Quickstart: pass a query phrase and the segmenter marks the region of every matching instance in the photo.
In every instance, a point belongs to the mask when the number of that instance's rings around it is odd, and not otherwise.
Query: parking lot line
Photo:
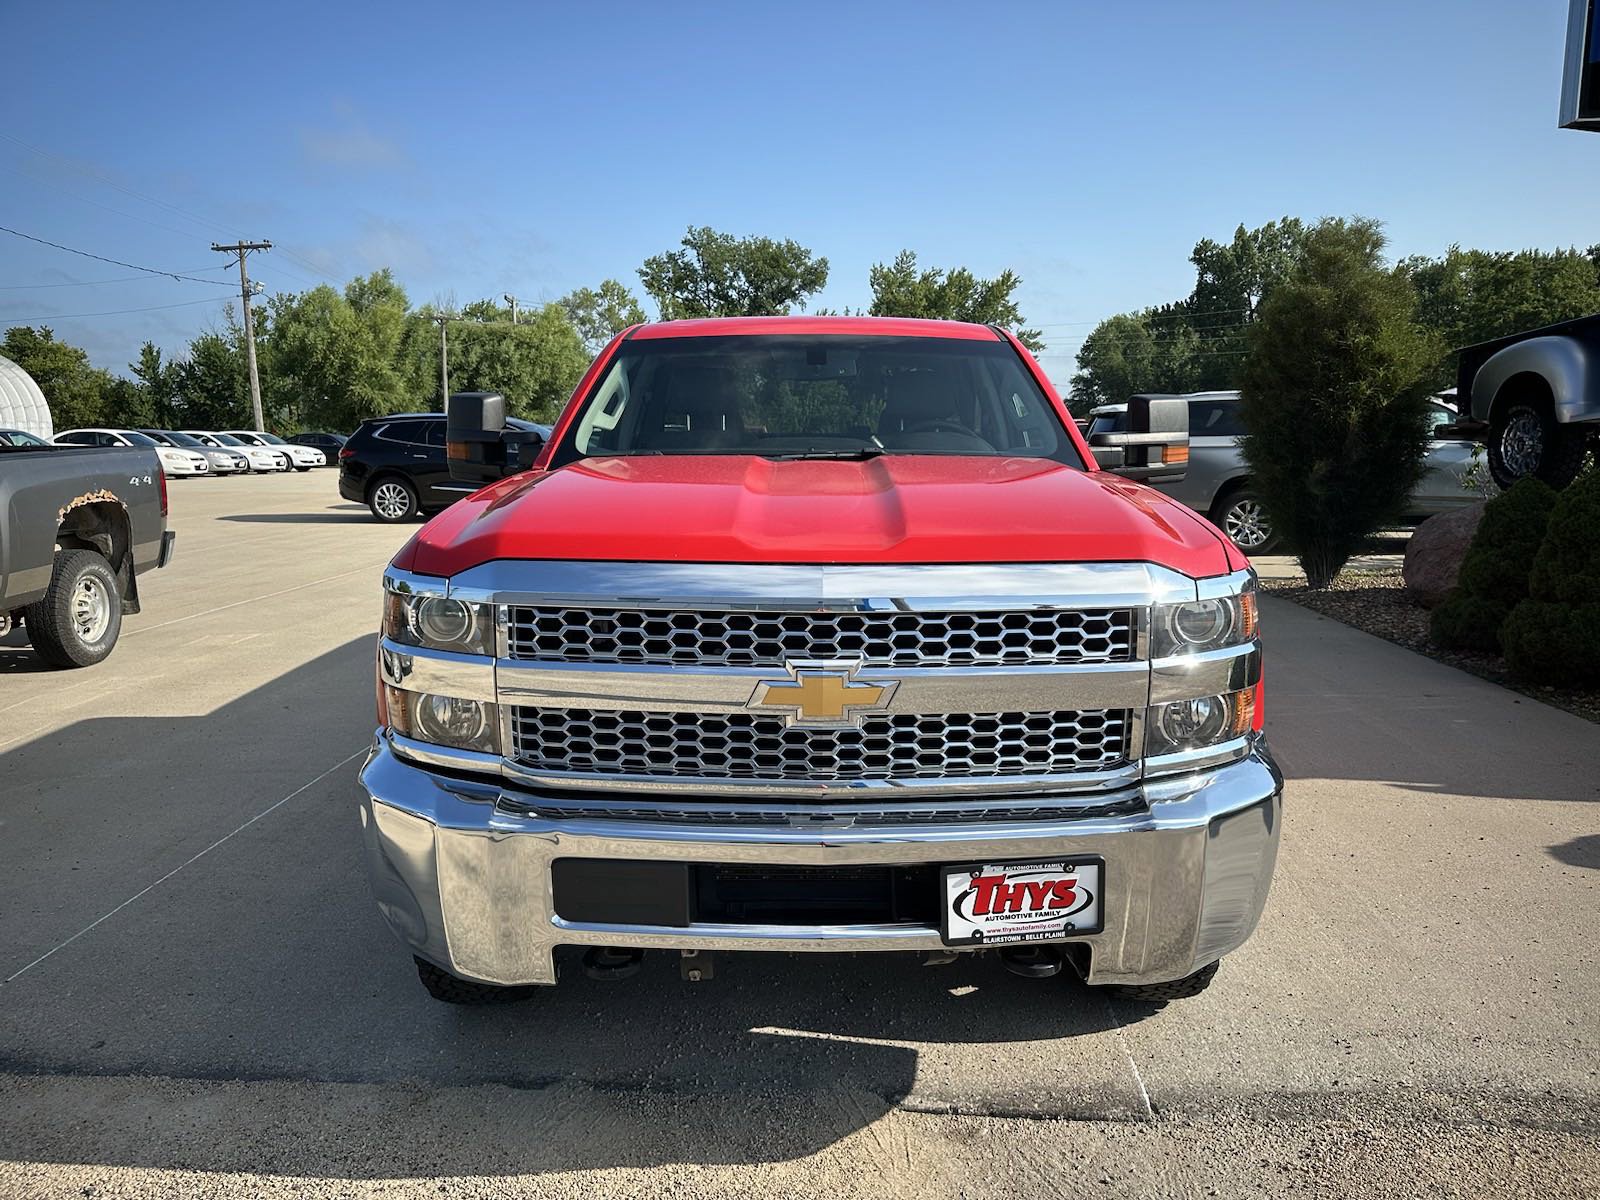
[[[233,830],[215,841],[47,951],[6,978],[2,983],[9,984],[128,907],[153,890],[254,824],[366,753],[364,746],[251,817]]]

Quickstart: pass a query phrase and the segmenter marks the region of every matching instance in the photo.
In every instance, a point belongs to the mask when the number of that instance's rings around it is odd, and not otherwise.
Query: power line
[[[102,285],[133,281],[148,281],[151,277],[147,274],[141,274],[98,280],[22,285],[0,285],[0,290],[32,290]],[[204,266],[200,268],[183,269],[187,271],[215,270],[224,269],[211,266]]]
[[[47,314],[39,316],[20,317],[0,316],[0,324],[11,325],[28,325],[56,320],[121,315],[185,307],[233,299],[232,292],[201,299],[162,305],[87,313],[65,314]]]
[[[214,285],[220,281],[213,279],[206,279],[180,273],[149,268],[80,250],[15,230],[1,225],[0,232],[6,232],[23,239],[77,255],[151,275],[169,278],[174,280],[198,282]]]

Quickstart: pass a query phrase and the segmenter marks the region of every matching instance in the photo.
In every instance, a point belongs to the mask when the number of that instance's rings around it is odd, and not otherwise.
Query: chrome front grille
[[[1127,761],[1130,722],[1127,710],[1099,710],[957,714],[883,714],[866,717],[859,729],[787,727],[781,717],[750,713],[715,714],[521,707],[510,710],[511,756],[517,765],[532,772],[819,785],[868,781],[966,779],[1013,776],[1050,776],[1112,769]]]
[[[1126,662],[1135,658],[1136,624],[1132,608],[1044,608],[1001,611],[799,611],[781,612],[511,605],[508,611],[508,648],[511,658],[576,663],[681,666],[762,666],[794,661],[858,659],[871,668],[1056,665]]]

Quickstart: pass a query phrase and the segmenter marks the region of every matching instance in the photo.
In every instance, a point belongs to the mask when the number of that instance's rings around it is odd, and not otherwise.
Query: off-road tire
[[[59,553],[54,560],[51,582],[45,595],[24,610],[24,621],[31,645],[40,658],[54,667],[73,668],[94,665],[109,656],[119,636],[122,613],[122,594],[118,579],[103,556],[93,550],[73,549]],[[77,605],[81,588],[99,587],[106,607],[98,635],[87,639],[80,631]]]
[[[1278,548],[1282,539],[1260,509],[1260,496],[1255,490],[1247,484],[1227,490],[1213,505],[1209,518],[1240,551],[1248,556],[1271,554]],[[1230,512],[1242,503],[1254,505],[1266,527],[1266,539],[1254,545],[1247,545],[1236,538],[1228,526]]]
[[[1558,491],[1571,484],[1581,470],[1588,447],[1584,429],[1559,423],[1555,419],[1552,407],[1545,399],[1519,399],[1499,406],[1491,417],[1487,445],[1487,460],[1491,477],[1502,490],[1508,489],[1526,474],[1532,474]],[[1530,472],[1508,465],[1505,439],[1508,433],[1520,421],[1525,425],[1536,421],[1540,442],[1538,466]]]
[[[538,986],[506,987],[464,980],[419,957],[414,957],[420,980],[432,998],[441,1002],[459,1005],[479,1006],[518,1002],[527,1000],[547,989]]]
[[[378,477],[367,490],[367,501],[369,509],[378,521],[388,524],[403,523],[416,517],[420,511],[420,502],[416,488],[403,476],[391,474]],[[384,489],[398,488],[403,491],[406,501],[404,509],[383,503],[383,498],[395,494]]]
[[[1112,985],[1107,989],[1112,997],[1140,1004],[1157,1005],[1198,995],[1207,988],[1216,974],[1220,964],[1220,959],[1183,978],[1158,984],[1142,985]]]

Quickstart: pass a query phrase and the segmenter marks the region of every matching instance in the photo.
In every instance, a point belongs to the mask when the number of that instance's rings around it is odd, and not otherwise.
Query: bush
[[[1515,674],[1534,682],[1559,686],[1600,684],[1600,474],[1590,472],[1557,496],[1530,574],[1529,598],[1522,600],[1509,615],[1500,633],[1509,669]]]
[[[1433,612],[1430,629],[1434,641],[1445,648],[1497,652],[1502,648],[1498,631],[1516,605],[1529,595],[1530,577],[1557,495],[1542,481],[1529,476],[1489,502],[1460,569],[1457,587]]]
[[[1440,354],[1434,340],[1415,320],[1416,296],[1407,278],[1383,265],[1384,237],[1375,221],[1324,220],[1308,233],[1299,265],[1264,301],[1241,375],[1243,450],[1265,508],[1299,560],[1311,588],[1325,588],[1370,534],[1400,513],[1423,472],[1427,438],[1427,382]]]

